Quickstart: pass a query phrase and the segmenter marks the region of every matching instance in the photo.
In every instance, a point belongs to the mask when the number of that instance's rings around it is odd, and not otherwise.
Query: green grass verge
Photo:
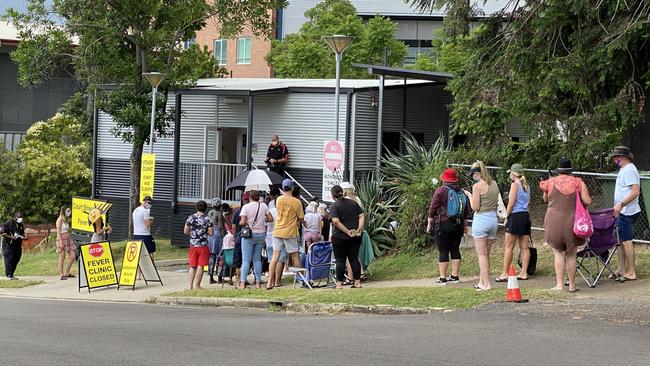
[[[58,267],[58,255],[56,252],[55,242],[51,241],[49,245],[42,246],[38,249],[34,251],[24,252],[15,274],[17,277],[24,276],[51,276],[59,274]],[[169,240],[159,239],[155,241],[157,245],[155,256],[155,260],[178,259],[187,258],[187,249],[173,247]],[[120,270],[126,244],[125,240],[120,242],[111,243],[112,250],[117,271]],[[0,262],[0,273],[4,273],[4,263]],[[77,274],[77,266],[73,264],[73,273]]]
[[[438,254],[436,250],[430,249],[417,253],[403,253],[382,257],[374,261],[369,267],[372,281],[397,280],[431,278],[438,276]],[[537,245],[538,256],[536,276],[554,276],[554,270],[553,266],[554,256],[552,249],[548,246]],[[462,257],[461,270],[461,276],[476,276],[479,272],[477,256],[473,248],[461,248]],[[636,269],[638,278],[650,278],[650,247],[642,246],[636,246]],[[494,277],[501,273],[503,264],[503,245],[496,245],[491,251],[491,272]],[[613,269],[617,269],[618,255],[613,260]],[[515,248],[515,264],[519,250]]]
[[[0,288],[21,288],[42,284],[44,283],[44,281],[22,280],[0,280]]]
[[[370,288],[337,290],[331,289],[317,289],[313,290],[301,289],[275,289],[271,291],[251,289],[242,290],[224,289],[212,289],[190,290],[166,294],[166,296],[181,297],[249,298],[279,301],[289,301],[299,303],[336,303],[360,305],[390,305],[399,307],[430,308],[465,309],[502,300],[505,296],[505,289],[495,289],[491,291],[479,292],[469,288],[435,287],[395,287],[393,288]],[[524,296],[533,299],[564,299],[565,294],[544,290],[524,290]]]

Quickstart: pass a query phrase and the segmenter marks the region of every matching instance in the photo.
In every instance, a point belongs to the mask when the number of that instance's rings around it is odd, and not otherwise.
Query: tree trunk
[[[131,214],[135,208],[139,206],[140,185],[141,161],[144,143],[133,142],[130,160],[130,189],[129,202],[128,223],[129,221],[128,230],[128,238],[131,238],[132,232],[132,216]],[[139,135],[138,127],[135,127],[134,135],[137,136]]]

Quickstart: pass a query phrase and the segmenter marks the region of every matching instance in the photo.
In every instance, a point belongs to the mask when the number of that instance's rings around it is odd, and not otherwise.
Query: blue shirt
[[[530,199],[530,185],[526,191],[522,187],[521,181],[517,181],[518,189],[515,203],[513,208],[512,213],[524,212],[528,212],[528,206]]]
[[[633,163],[630,163],[620,169],[616,181],[614,199],[614,204],[623,202],[623,201],[631,191],[631,187],[634,185],[640,185],[640,176],[636,168]],[[622,208],[621,214],[628,216],[641,212],[638,195],[634,200]]]

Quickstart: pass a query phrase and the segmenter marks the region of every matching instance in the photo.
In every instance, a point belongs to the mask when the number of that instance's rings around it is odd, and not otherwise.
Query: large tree
[[[151,88],[141,75],[145,72],[158,71],[166,75],[159,89],[161,93],[156,103],[157,110],[156,131],[158,136],[166,135],[174,111],[165,108],[168,91],[192,85],[198,78],[218,76],[221,70],[207,50],[194,46],[187,50],[182,50],[182,41],[189,39],[211,19],[219,25],[222,36],[227,37],[239,34],[247,24],[256,34],[268,34],[273,26],[269,10],[284,6],[286,0],[251,0],[245,1],[211,0],[53,0],[49,7],[44,0],[29,0],[25,14],[10,10],[8,14],[20,32],[21,41],[11,58],[18,64],[21,84],[28,86],[36,85],[64,70],[71,73],[86,86],[88,95],[97,94],[97,107],[112,115],[117,125],[112,133],[133,145],[131,156],[131,185],[130,189],[131,209],[135,207],[139,197],[140,167],[143,145],[149,142]]]
[[[363,78],[368,76],[366,71],[354,68],[350,64],[355,63],[381,64],[385,62],[390,66],[402,65],[406,50],[406,46],[394,37],[396,25],[388,19],[379,16],[369,19],[366,24],[356,13],[355,7],[347,0],[325,0],[306,12],[307,21],[297,33],[289,35],[282,41],[273,41],[271,50],[267,57],[267,61],[272,65],[277,76],[285,78],[330,78],[335,76],[335,59],[331,50],[321,37],[325,36],[339,34],[354,36],[355,40],[344,53],[341,72],[342,78]]]
[[[529,165],[544,167],[554,165],[560,155],[572,157],[581,168],[597,168],[605,152],[621,141],[623,132],[643,121],[646,94],[650,84],[650,3],[646,0],[612,1],[584,0],[553,0],[508,1],[503,9],[488,18],[470,34],[460,36],[444,45],[441,60],[444,68],[456,76],[448,85],[454,96],[452,115],[455,122],[455,133],[468,135],[472,147],[483,149],[488,145],[501,150],[502,155],[522,159]],[[519,154],[512,154],[513,145],[505,132],[506,123],[513,120],[521,122],[526,129],[528,141],[518,146]],[[456,1],[413,0],[421,5],[447,5]]]

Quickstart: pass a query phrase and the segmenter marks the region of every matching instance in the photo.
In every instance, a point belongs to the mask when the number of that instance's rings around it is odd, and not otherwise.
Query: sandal
[[[343,282],[344,287],[345,286],[352,285],[354,284],[354,281],[352,281],[346,278]]]
[[[368,280],[368,277],[364,274],[366,273],[362,274],[361,273],[360,280],[360,281],[364,282]]]
[[[501,283],[506,282],[508,282],[508,278],[503,278],[499,276],[495,278],[495,282]]]
[[[73,274],[69,274],[65,277],[71,278],[75,278],[76,276]]]

